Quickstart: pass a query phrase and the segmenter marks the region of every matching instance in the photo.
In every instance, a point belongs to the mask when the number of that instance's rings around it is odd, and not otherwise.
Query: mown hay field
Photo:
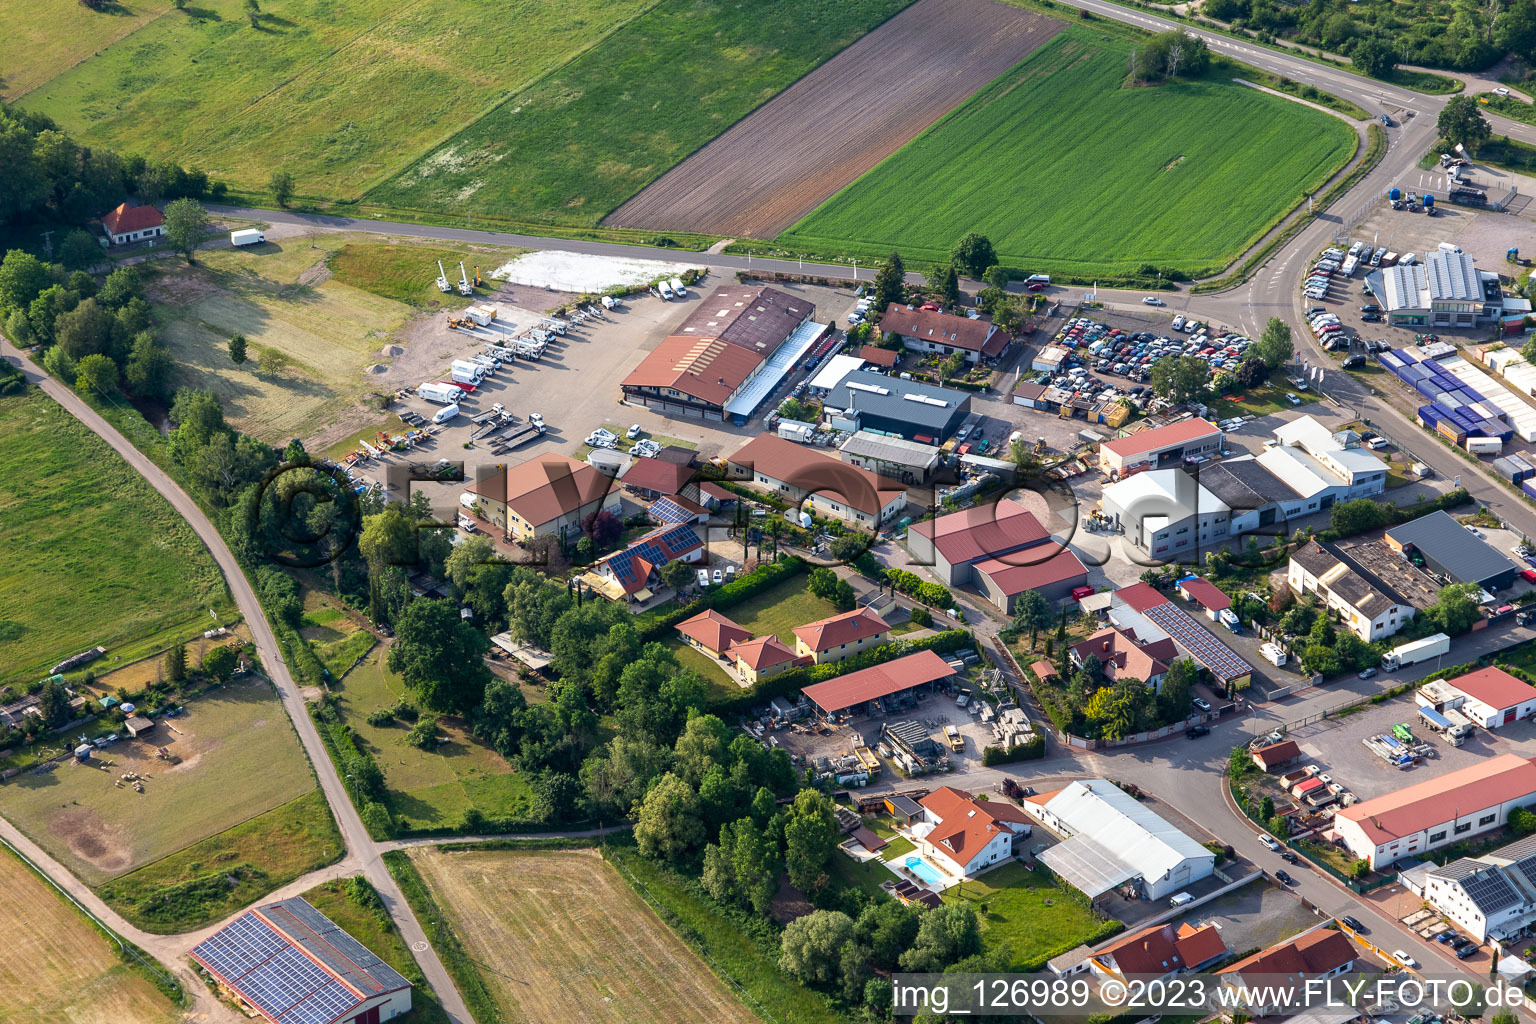
[[[5,936],[5,955],[0,958],[0,1017],[10,1024],[55,1024],[61,1020],[76,1024],[168,1024],[182,1016],[148,980],[117,957],[115,945],[16,857],[0,849],[0,887],[7,896],[0,904],[0,929]]]
[[[141,739],[124,740],[102,749],[100,757],[84,764],[68,762],[49,772],[24,772],[0,786],[0,806],[5,816],[89,884],[97,884],[156,860],[313,790],[316,783],[293,730],[269,682],[253,680],[226,686],[188,701],[183,715],[160,722]],[[146,776],[143,793],[113,783],[129,770]],[[160,745],[180,760],[170,764],[155,757]]]
[[[39,87],[59,74],[172,10],[171,0],[118,0],[106,10],[93,11],[77,0],[40,0],[36,3],[11,3],[0,5],[0,39],[6,40],[6,60],[0,76],[0,98],[11,102]]]
[[[595,850],[527,852],[502,850],[443,852],[421,849],[410,856],[473,961],[506,1021],[626,1022],[631,1021],[710,1021],[719,1024],[754,1024],[758,1019],[654,913]]]
[[[353,196],[480,116],[493,105],[578,54],[643,7],[642,0],[423,0],[402,4],[386,0],[263,0],[257,26],[251,25],[240,0],[193,0],[185,10],[156,18],[28,94],[24,106],[48,114],[86,143],[193,164],[238,187],[262,190],[274,170],[290,171],[301,195]]]
[[[227,618],[233,606],[219,570],[192,530],[162,497],[100,439],[40,393],[0,399],[0,537],[6,541],[0,563],[0,685],[34,683],[65,658],[100,644],[109,648],[106,658],[90,666],[100,673],[146,649],[195,635],[210,624],[210,607]]]
[[[1129,43],[1074,25],[781,236],[779,244],[790,252],[838,252],[877,258],[895,249],[918,259],[943,260],[962,235],[974,230],[990,236],[1003,264],[1027,270],[1078,276],[1130,276],[1147,264],[1200,276],[1224,267],[1349,160],[1356,149],[1357,134],[1338,118],[1217,78],[1140,88],[1126,86]]]
[[[367,202],[406,208],[492,214],[507,220],[594,226],[629,197],[786,87],[907,6],[912,0],[774,0],[750,4],[726,0],[662,0],[639,17],[471,125],[368,195]]]

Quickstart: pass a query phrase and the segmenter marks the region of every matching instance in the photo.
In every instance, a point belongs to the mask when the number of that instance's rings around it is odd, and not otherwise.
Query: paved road
[[[241,567],[201,508],[162,470],[136,448],[72,390],[47,376],[6,340],[0,339],[0,355],[21,366],[29,380],[105,441],[169,501],[196,532],[218,564],[239,609],[249,626],[262,664],[275,685],[284,708],[300,738],[343,837],[348,860],[363,872],[379,893],[408,946],[412,947],[425,976],[438,993],[450,1020],[458,1024],[473,1024],[472,1017],[380,857],[381,851],[367,833],[305,707],[266,617]],[[190,945],[182,945],[176,958],[161,961],[172,967]]]

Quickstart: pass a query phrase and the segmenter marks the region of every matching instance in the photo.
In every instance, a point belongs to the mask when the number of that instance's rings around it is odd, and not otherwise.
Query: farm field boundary
[[[991,237],[1001,263],[1075,279],[1194,278],[1220,271],[1294,209],[1308,193],[1347,164],[1356,149],[1356,132],[1333,116],[1216,77],[1141,88],[1126,87],[1126,63],[1134,42],[1075,24],[778,238],[774,255],[836,253],[874,260],[898,249],[913,263],[943,262],[958,239],[973,229]],[[1207,217],[1213,196],[1224,208],[1224,217]],[[1005,187],[994,172],[999,165],[1012,168]]]
[[[759,238],[777,235],[829,197],[879,163],[977,90],[1052,38],[1065,24],[994,0],[920,0],[783,91],[629,200],[603,221],[608,226],[678,230]]]

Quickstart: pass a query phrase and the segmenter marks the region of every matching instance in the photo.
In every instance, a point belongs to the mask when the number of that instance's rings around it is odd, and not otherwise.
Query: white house
[[[1406,886],[1480,942],[1493,938],[1507,940],[1525,936],[1536,923],[1536,836],[1528,836],[1482,856],[1460,858],[1443,866],[1429,862],[1401,876]]]
[[[1031,832],[1028,816],[1016,806],[1003,801],[977,801],[969,793],[945,786],[918,801],[924,812],[923,823],[912,828],[920,852],[950,874],[963,879],[983,872],[1012,858],[1015,838]]]
[[[1312,539],[1292,554],[1289,561],[1287,579],[1292,590],[1301,593],[1314,592],[1322,596],[1327,607],[1338,614],[1350,629],[1367,642],[1393,635],[1415,616],[1417,610],[1402,595],[1341,550]]]
[[[164,236],[164,220],[158,209],[153,206],[131,206],[125,202],[102,217],[102,224],[112,244],[120,245]]]
[[[1491,730],[1536,715],[1536,688],[1497,667],[1488,667],[1448,680],[1437,680],[1421,689],[1418,701],[1422,706],[1433,702],[1438,710],[1455,709],[1470,719],[1475,725]]]

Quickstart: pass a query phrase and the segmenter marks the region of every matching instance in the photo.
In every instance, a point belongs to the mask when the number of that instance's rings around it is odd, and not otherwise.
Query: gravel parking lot
[[[1363,801],[1473,765],[1497,754],[1515,753],[1525,757],[1536,757],[1536,723],[1526,719],[1494,731],[1476,729],[1459,749],[1425,728],[1418,718],[1412,692],[1380,705],[1367,705],[1365,711],[1296,728],[1289,731],[1289,738],[1296,740],[1309,759],[1304,763],[1315,763]],[[1395,723],[1407,724],[1417,737],[1426,741],[1433,752],[1422,764],[1404,769],[1393,768],[1361,743],[1368,736],[1389,732]]]
[[[1305,908],[1294,895],[1259,881],[1243,887],[1201,906],[1175,923],[1188,923],[1196,927],[1214,925],[1219,931],[1228,950],[1235,954],[1254,949],[1266,948],[1318,923],[1320,919]],[[1235,847],[1243,842],[1240,835],[1234,842]]]

